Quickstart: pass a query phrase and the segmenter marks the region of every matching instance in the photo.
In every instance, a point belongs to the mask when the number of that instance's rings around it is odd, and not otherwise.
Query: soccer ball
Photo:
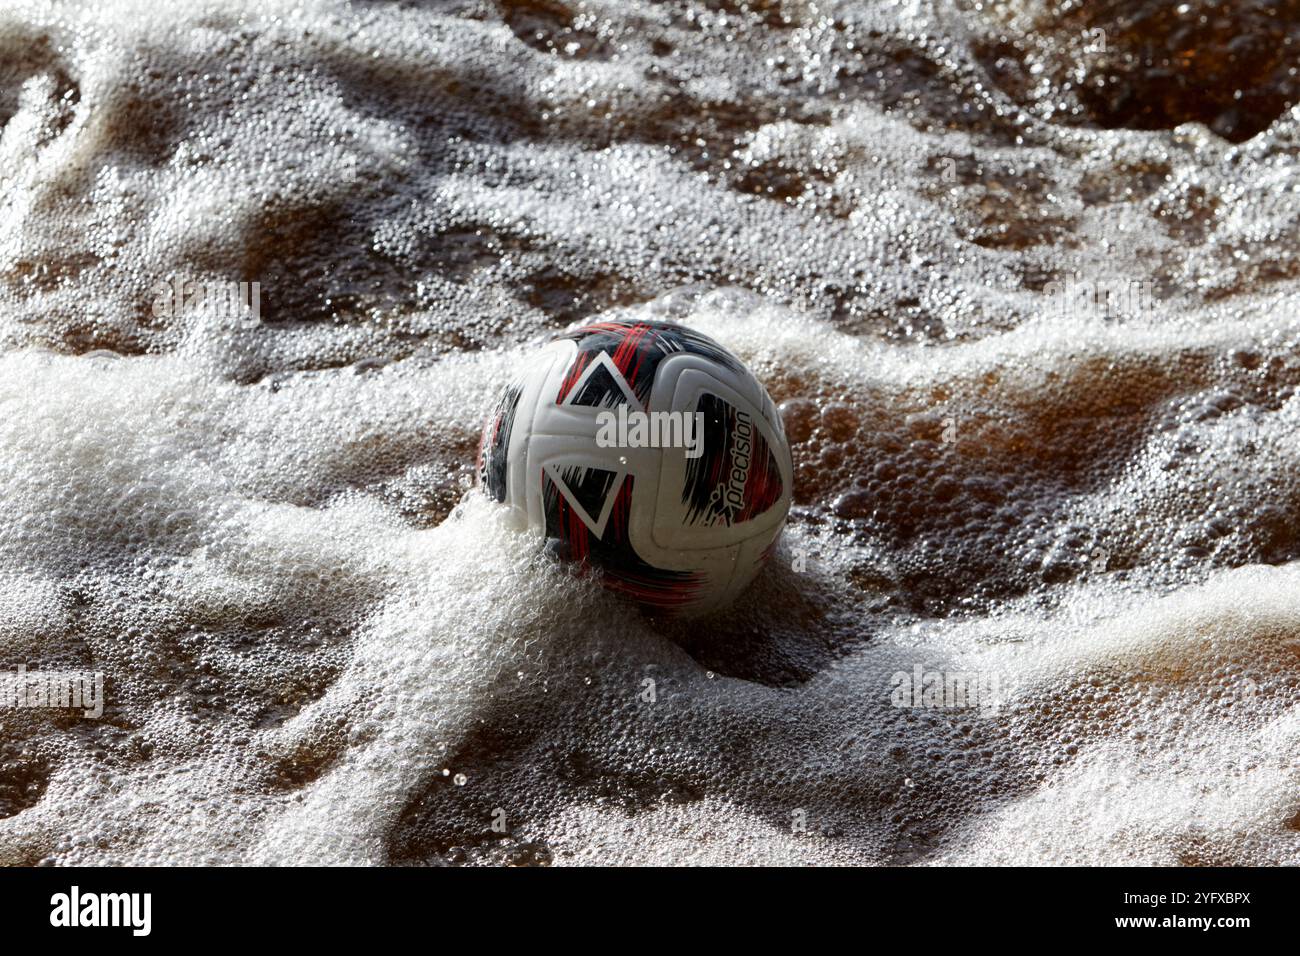
[[[479,486],[487,495],[511,508],[562,557],[600,568],[603,583],[647,608],[688,618],[726,605],[747,586],[773,552],[791,501],[792,461],[780,418],[767,392],[738,359],[708,337],[680,325],[654,321],[599,321],[560,335],[540,351],[518,379],[505,389],[483,430],[478,459]]]

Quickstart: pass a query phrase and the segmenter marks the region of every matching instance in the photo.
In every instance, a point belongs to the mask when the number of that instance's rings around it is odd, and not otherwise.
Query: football
[[[599,570],[604,584],[650,610],[688,618],[726,606],[746,588],[772,554],[789,512],[793,463],[780,418],[766,390],[736,357],[706,335],[670,322],[619,320],[596,322],[562,334],[540,350],[500,396],[485,425],[479,449],[478,484],[484,493],[510,508],[560,556]]]

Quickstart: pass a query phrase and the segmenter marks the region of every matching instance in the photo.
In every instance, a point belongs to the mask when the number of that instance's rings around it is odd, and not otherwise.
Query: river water
[[[17,1],[0,9],[0,665],[104,674],[105,712],[0,708],[0,859],[7,863],[1300,863],[1300,127],[1296,3],[700,0],[514,0],[432,3]],[[478,429],[499,387],[547,336],[594,315],[676,318],[715,338],[748,362],[781,407],[796,463],[795,507],[777,560],[732,610],[689,629],[654,623],[548,559],[470,487]],[[168,287],[257,281],[257,311],[166,300]],[[900,687],[963,679],[979,700],[899,698]]]

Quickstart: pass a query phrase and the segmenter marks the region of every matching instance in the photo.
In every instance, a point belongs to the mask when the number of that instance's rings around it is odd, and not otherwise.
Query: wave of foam
[[[1115,5],[923,3],[705,2],[189,3],[182,9],[119,0],[58,6],[22,1],[0,11],[0,614],[0,665],[103,671],[108,707],[98,722],[63,711],[0,708],[0,861],[25,862],[523,863],[990,862],[1295,863],[1300,455],[1297,121],[1287,75],[1260,68],[1238,102],[1172,98],[1134,54],[1149,37]],[[468,488],[477,426],[498,385],[523,354],[556,329],[610,311],[681,318],[749,361],[779,403],[795,448],[797,506],[779,558],[737,607],[691,632],[659,628],[546,558]],[[160,315],[152,287],[176,280],[260,282],[260,319],[203,305]],[[898,681],[917,673],[966,676],[984,697],[965,706],[896,705]],[[1225,26],[1208,19],[1196,32],[1205,76],[1236,83]],[[1143,289],[1120,310],[1081,310],[1061,289]]]

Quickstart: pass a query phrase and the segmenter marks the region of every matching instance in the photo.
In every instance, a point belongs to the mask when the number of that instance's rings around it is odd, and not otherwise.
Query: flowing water
[[[0,7],[0,666],[103,672],[105,712],[0,708],[0,859],[7,863],[1300,863],[1300,109],[1300,4],[1290,1],[477,0],[407,3],[16,1]],[[595,314],[674,317],[719,340],[747,361],[781,406],[796,463],[795,509],[776,561],[731,611],[690,629],[655,623],[545,557],[469,487],[478,428],[501,383],[546,336]],[[158,284],[259,282],[257,315],[207,299],[167,304]],[[898,701],[900,675],[973,675],[981,700]]]

